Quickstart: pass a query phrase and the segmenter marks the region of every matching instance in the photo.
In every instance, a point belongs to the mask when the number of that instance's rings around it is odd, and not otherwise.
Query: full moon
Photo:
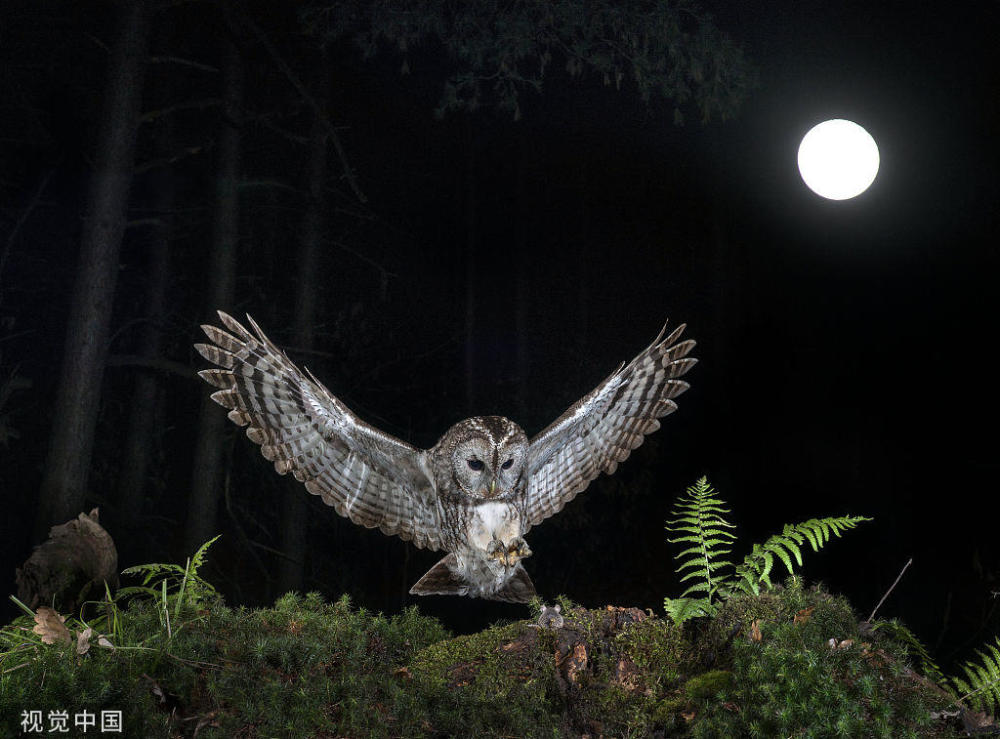
[[[807,186],[818,195],[831,200],[844,200],[852,198],[864,192],[874,181],[879,168],[879,151],[874,139],[864,128],[848,120],[834,119],[816,125],[803,138],[798,151],[798,166],[802,177]]]

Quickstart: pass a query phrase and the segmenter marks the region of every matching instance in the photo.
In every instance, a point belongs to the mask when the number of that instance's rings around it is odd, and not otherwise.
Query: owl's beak
[[[495,479],[491,482],[490,489],[490,496],[492,497],[495,493],[496,484],[496,480]]]

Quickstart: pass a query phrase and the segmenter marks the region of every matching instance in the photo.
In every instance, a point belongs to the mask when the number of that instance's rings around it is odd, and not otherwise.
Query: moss
[[[688,698],[695,701],[705,700],[713,697],[720,692],[729,688],[733,685],[733,674],[726,670],[712,670],[691,678],[684,684],[684,691]]]
[[[856,736],[887,737],[924,736],[930,728],[930,706],[917,697],[918,689],[905,677],[903,665],[872,643],[861,640],[855,615],[846,600],[829,594],[821,586],[807,589],[794,581],[787,588],[757,597],[737,596],[725,604],[711,630],[716,639],[736,622],[744,625],[743,632],[732,641],[728,659],[734,679],[732,686],[718,692],[718,702],[707,705],[694,736],[708,736],[731,733],[752,736]]]
[[[326,604],[317,594],[284,596],[270,609],[231,609],[219,601],[180,610],[167,632],[161,607],[153,600],[136,601],[120,615],[115,651],[94,646],[83,656],[73,647],[27,643],[26,618],[5,630],[8,652],[0,654],[0,733],[18,725],[20,710],[123,710],[127,736],[242,737],[424,736],[541,737],[589,735],[699,737],[740,736],[834,737],[839,736],[960,736],[958,729],[930,721],[930,711],[943,709],[948,700],[908,674],[905,646],[879,636],[863,638],[847,601],[793,580],[784,587],[758,596],[735,596],[723,604],[716,618],[679,626],[636,609],[610,608],[588,610],[563,599],[564,626],[542,630],[529,621],[494,626],[479,633],[452,638],[438,623],[411,608],[391,618],[351,606],[348,599]]]
[[[19,659],[24,666],[0,680],[0,716],[12,727],[23,709],[83,711],[122,710],[126,736],[157,736],[192,730],[201,723],[199,736],[312,736],[324,731],[351,735],[386,732],[395,724],[408,730],[415,728],[397,715],[382,714],[377,706],[406,705],[409,699],[399,681],[387,678],[416,651],[449,635],[438,622],[410,609],[392,619],[351,608],[346,600],[328,605],[317,595],[283,597],[273,609],[230,609],[219,603],[197,612],[189,610],[166,633],[154,601],[136,601],[121,616],[117,650],[93,648],[85,655],[76,655],[72,644],[59,648],[45,644],[4,656],[4,670],[10,659]]]

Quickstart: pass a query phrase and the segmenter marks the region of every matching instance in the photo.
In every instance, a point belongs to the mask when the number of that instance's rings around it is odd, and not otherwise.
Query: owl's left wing
[[[680,378],[698,361],[687,356],[696,344],[692,339],[676,343],[685,327],[683,323],[667,336],[665,326],[653,343],[629,363],[621,367],[530,441],[527,466],[529,478],[523,501],[526,530],[558,512],[602,472],[610,474],[643,442],[644,436],[660,428],[658,419],[676,410],[673,399],[690,386]]]
[[[412,541],[416,546],[439,550],[444,548],[436,498],[429,475],[425,470],[423,452],[363,422],[309,373],[308,378],[262,331],[248,315],[254,334],[221,310],[219,316],[231,334],[211,325],[201,326],[213,344],[195,344],[195,348],[206,359],[222,368],[199,371],[200,376],[219,390],[211,395],[214,401],[231,410],[228,417],[239,426],[247,426],[246,435],[261,448],[262,455],[273,463],[278,474],[290,472],[311,492],[352,522]]]

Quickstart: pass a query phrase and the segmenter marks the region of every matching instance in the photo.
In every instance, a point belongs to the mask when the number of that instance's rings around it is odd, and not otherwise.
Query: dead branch
[[[165,359],[154,359],[142,357],[138,355],[113,355],[108,357],[105,363],[105,367],[138,367],[155,370],[191,379],[196,378],[196,371],[191,367],[182,363]]]
[[[329,119],[321,106],[286,62],[259,27],[245,14],[240,14],[243,22],[271,57],[277,67],[286,77],[303,99],[314,111],[329,135],[342,166],[343,176],[347,181],[358,200],[363,203],[367,202],[367,198],[361,190],[353,170],[350,165],[336,128]]]
[[[201,98],[199,99],[186,101],[162,108],[143,113],[140,117],[140,123],[147,123],[179,111],[195,109],[203,110],[210,107],[214,107],[222,104],[221,98]]]
[[[218,73],[219,69],[210,65],[184,58],[172,56],[152,56],[147,60],[151,63],[168,63],[191,67],[205,71],[214,73]]]

